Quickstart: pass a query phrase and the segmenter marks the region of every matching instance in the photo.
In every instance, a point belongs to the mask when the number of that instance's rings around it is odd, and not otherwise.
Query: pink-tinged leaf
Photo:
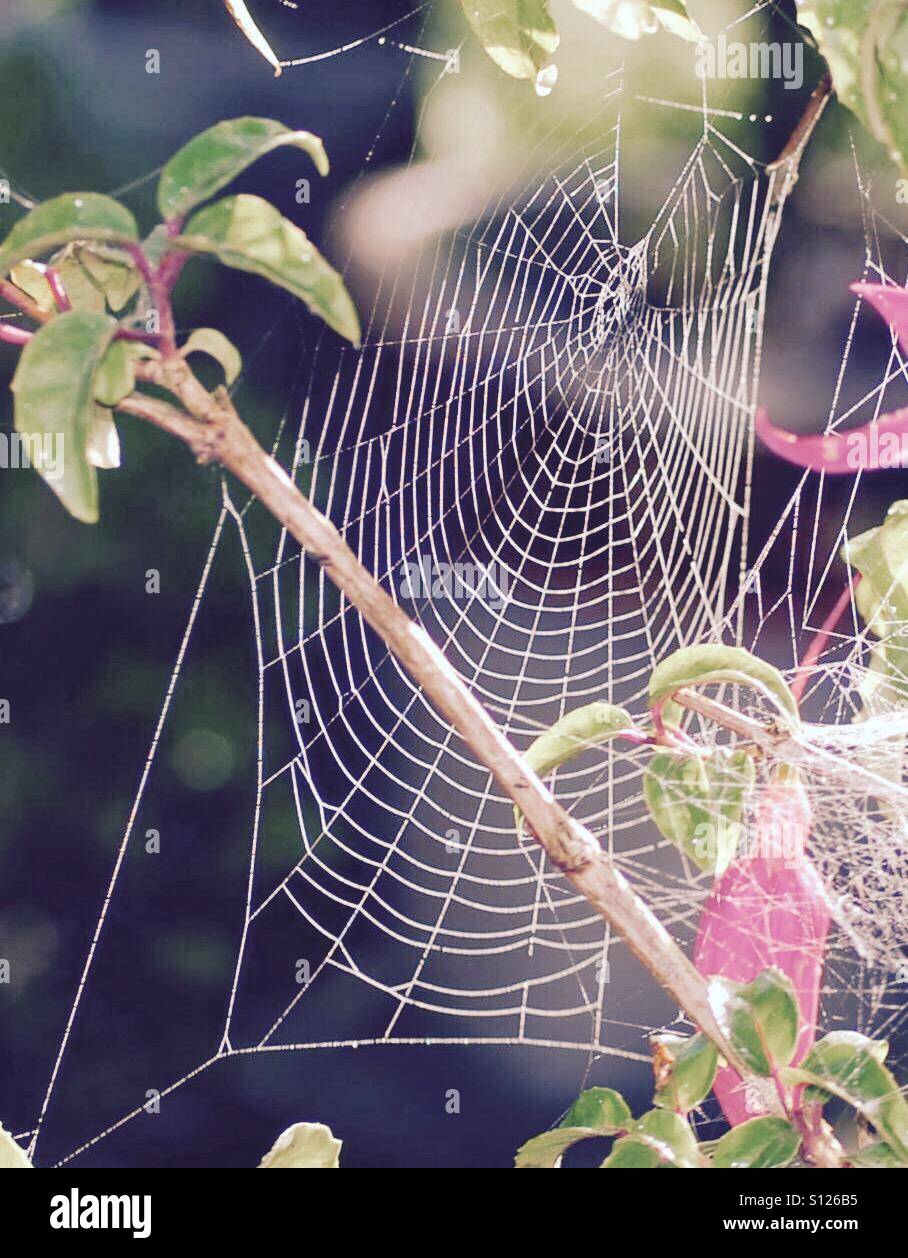
[[[701,914],[693,960],[704,977],[718,977],[747,984],[768,966],[776,966],[790,979],[798,1001],[801,1022],[793,1061],[798,1064],[808,1052],[815,1037],[824,956],[830,916],[825,888],[803,850],[811,827],[811,810],[805,791],[799,783],[775,783],[767,789],[759,811],[751,848],[717,880]],[[733,1126],[770,1111],[732,1068],[722,1067],[717,1074],[713,1088],[728,1120]]]
[[[824,472],[831,475],[853,475],[859,471],[908,466],[908,406],[883,415],[868,424],[842,432],[801,435],[773,426],[765,409],[758,410],[755,419],[755,430],[761,441],[775,454],[789,463],[817,472]]]
[[[908,354],[908,290],[897,286],[863,282],[856,282],[850,285],[851,290],[866,300],[882,317],[896,335],[903,352]]]

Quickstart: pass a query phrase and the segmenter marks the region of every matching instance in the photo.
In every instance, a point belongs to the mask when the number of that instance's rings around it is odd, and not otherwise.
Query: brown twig
[[[183,440],[201,463],[218,463],[239,479],[317,562],[388,646],[440,712],[452,724],[521,812],[548,856],[605,920],[610,922],[645,967],[740,1072],[747,1074],[711,1010],[705,981],[586,828],[568,814],[526,764],[430,637],[404,613],[361,563],[332,524],[299,490],[283,469],[264,451],[241,419],[225,389],[208,394],[182,358],[176,355],[141,364],[140,377],[169,391],[184,409],[145,395],[133,394],[120,407]]]
[[[784,177],[773,198],[772,205],[778,207],[791,191],[798,179],[800,163],[806,148],[832,94],[833,84],[831,74],[827,70],[813,91],[803,112],[781,152],[766,168],[768,174],[773,175],[781,171]]]
[[[784,147],[775,160],[768,165],[767,169],[771,171],[790,161],[799,160],[808,143],[833,91],[832,75],[827,70],[814,89],[798,122],[789,137]]]
[[[841,777],[843,759],[821,743],[823,727],[803,724],[798,732],[768,725],[727,706],[696,689],[686,687],[671,696],[675,702],[739,736],[743,741],[777,762],[790,765],[817,776]],[[853,760],[848,761],[848,777],[855,787],[875,796],[890,796],[897,790],[892,781]],[[897,730],[889,728],[888,737],[896,737]]]

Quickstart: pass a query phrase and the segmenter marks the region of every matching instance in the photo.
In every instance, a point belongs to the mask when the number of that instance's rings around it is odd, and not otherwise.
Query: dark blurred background
[[[12,982],[0,985],[0,1120],[15,1133],[34,1125],[197,586],[220,501],[219,480],[158,434],[123,423],[124,471],[102,475],[102,522],[91,528],[74,523],[31,472],[0,472],[0,696],[10,700],[11,723],[0,727],[3,815],[0,831],[0,956],[11,960]],[[237,32],[218,0],[0,1],[0,168],[16,193],[36,201],[66,189],[116,190],[141,180],[197,130],[238,113],[264,114],[323,136],[333,169],[305,206],[293,201],[300,155],[274,154],[240,182],[271,198],[337,257],[353,248],[353,289],[368,294],[368,266],[356,271],[356,246],[337,229],[364,179],[423,155],[416,123],[439,65],[376,39],[274,78]],[[150,791],[139,814],[130,862],[141,862],[141,894],[117,897],[42,1138],[39,1161],[53,1162],[138,1102],[135,1079],[159,1089],[215,1052],[235,957],[251,825],[256,670],[242,557],[232,537],[219,550]],[[522,1140],[552,1122],[580,1085],[588,1062],[569,1051],[381,1047],[271,1054],[223,1062],[82,1156],[79,1165],[250,1166],[292,1120],[318,1117],[343,1137],[347,1166],[505,1166]],[[865,238],[845,112],[833,106],[816,140],[787,216],[770,291],[762,396],[779,424],[819,429],[827,413],[852,308],[846,284],[862,272]],[[314,322],[289,311],[287,299],[258,282],[195,264],[178,289],[180,326],[219,325],[244,351],[243,409],[264,439],[298,413],[300,347],[317,334]],[[301,57],[346,45],[409,13],[405,0],[354,0],[300,8],[259,0],[253,10],[282,56]],[[778,84],[728,84],[735,108],[774,115],[766,126],[727,124],[743,145],[766,161],[781,147],[820,68],[809,55],[804,92],[783,92]],[[642,215],[692,142],[699,120],[631,120],[651,159],[631,168]],[[514,110],[547,106],[494,75],[468,44],[459,91],[496,93],[506,143],[520,143]],[[423,4],[389,33],[397,42],[444,50],[467,36],[454,8]],[[792,471],[759,463],[754,536],[765,536],[798,480]],[[660,39],[658,51],[628,50],[656,95],[681,96],[670,76],[675,45]],[[866,481],[857,519],[871,524],[904,488],[901,472]],[[852,362],[855,390],[878,379],[887,336],[871,327]],[[639,1105],[647,1092],[646,1071],[630,1064],[599,1063],[591,1078],[625,1087]],[[562,103],[567,126],[597,109],[597,87],[579,69]],[[862,156],[896,222],[895,176],[868,145]],[[431,117],[432,144],[466,143],[462,116],[437,117]],[[144,181],[123,196],[145,223],[152,223],[154,181]],[[12,426],[7,381],[16,355],[0,346],[0,423]],[[583,57],[615,58],[615,44],[587,26]],[[825,507],[836,529],[851,482],[831,486]],[[759,15],[759,32],[781,31],[794,6]],[[297,821],[289,811],[268,824],[290,844]],[[445,1114],[447,1088],[462,1091],[462,1113]],[[161,833],[161,856],[142,855],[149,830]],[[791,576],[781,559],[766,577],[783,589]],[[160,50],[160,76],[144,72],[148,49]],[[160,572],[160,594],[145,592],[150,569]],[[571,55],[558,58],[563,82],[571,83]],[[4,231],[21,210],[0,206]]]

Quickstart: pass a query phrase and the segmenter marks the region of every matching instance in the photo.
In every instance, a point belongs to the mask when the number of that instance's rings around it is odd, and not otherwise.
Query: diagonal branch
[[[770,207],[779,212],[799,178],[800,163],[814,131],[822,116],[833,92],[833,85],[830,73],[826,71],[813,91],[802,114],[779,155],[765,167],[771,178],[779,171],[782,176],[771,196]]]
[[[201,463],[217,462],[240,480],[318,563],[381,638],[519,809],[552,862],[615,929],[651,974],[717,1046],[724,1057],[743,1075],[750,1074],[733,1051],[711,1008],[706,982],[588,831],[559,805],[547,788],[531,770],[425,631],[411,620],[365,568],[329,520],[301,492],[275,460],[265,452],[242,421],[225,389],[208,394],[179,355],[141,364],[139,378],[168,390],[184,409],[142,394],[132,394],[119,408],[152,423],[184,441]]]

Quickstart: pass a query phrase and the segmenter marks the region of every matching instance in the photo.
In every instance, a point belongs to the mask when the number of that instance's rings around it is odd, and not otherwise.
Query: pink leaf
[[[883,415],[878,419],[860,427],[834,433],[801,435],[773,426],[765,409],[758,410],[755,419],[755,430],[760,439],[772,452],[788,462],[815,471],[835,475],[854,474],[859,471],[908,466],[908,406]]]
[[[900,408],[858,428],[835,433],[800,435],[773,426],[766,411],[758,410],[755,421],[756,434],[771,451],[787,462],[815,471],[835,475],[853,474],[858,471],[908,466],[908,408]],[[851,290],[866,300],[886,321],[898,340],[903,352],[908,355],[908,290],[897,286],[862,282],[852,283]]]
[[[760,807],[751,850],[736,860],[715,884],[701,914],[694,954],[695,965],[706,978],[715,976],[747,984],[768,966],[777,966],[790,978],[799,1004],[800,1027],[794,1061],[802,1061],[815,1038],[824,955],[830,917],[824,884],[803,850],[812,824],[810,806],[803,786],[794,782],[775,783],[767,789]],[[717,1072],[714,1090],[728,1120],[733,1126],[769,1111],[729,1066]]]
[[[856,282],[850,285],[851,290],[865,299],[882,317],[896,335],[903,352],[908,354],[908,290],[897,286],[862,282]]]

